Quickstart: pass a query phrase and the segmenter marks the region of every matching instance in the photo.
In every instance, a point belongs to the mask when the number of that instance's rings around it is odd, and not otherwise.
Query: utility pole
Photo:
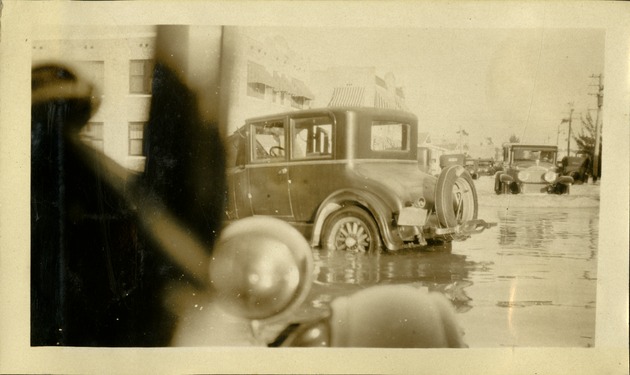
[[[567,148],[567,157],[571,156],[570,155],[571,132],[572,124],[572,117],[574,109],[573,107],[573,103],[570,103],[571,107],[568,122],[568,129]]]
[[[593,161],[592,170],[593,178],[593,182],[597,182],[599,172],[599,162],[600,154],[599,156],[601,127],[599,122],[601,110],[603,103],[603,74],[593,75],[592,74],[591,78],[598,78],[598,91],[596,95],[597,97],[597,111],[595,123],[596,131],[595,140]]]

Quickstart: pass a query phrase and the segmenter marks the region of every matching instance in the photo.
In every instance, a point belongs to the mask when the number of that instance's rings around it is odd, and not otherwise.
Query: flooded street
[[[443,293],[455,306],[459,320],[465,331],[465,341],[471,347],[533,347],[546,346],[569,347],[588,347],[594,345],[597,271],[597,253],[599,213],[598,186],[588,185],[574,186],[570,196],[495,196],[491,189],[491,179],[486,177],[476,181],[479,197],[479,217],[498,225],[463,242],[454,242],[451,248],[415,249],[377,255],[338,253],[314,249],[316,279],[305,307],[297,314],[310,316],[323,313],[332,299],[377,284],[407,284]]]

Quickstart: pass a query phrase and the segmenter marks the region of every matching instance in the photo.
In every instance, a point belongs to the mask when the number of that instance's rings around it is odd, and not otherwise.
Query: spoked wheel
[[[322,244],[327,248],[333,250],[370,253],[378,251],[380,247],[380,240],[378,228],[374,220],[368,212],[356,206],[348,206],[335,212],[326,220],[322,240]]]
[[[436,189],[436,211],[440,224],[445,227],[452,227],[477,218],[478,207],[477,192],[471,177],[469,173],[461,166],[451,166],[443,171],[438,178]]]

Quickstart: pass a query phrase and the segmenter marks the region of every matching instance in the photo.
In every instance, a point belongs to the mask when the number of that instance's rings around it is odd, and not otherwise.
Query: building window
[[[104,94],[104,61],[81,61],[77,63],[79,71],[84,78],[91,83],[95,85],[101,96]]]
[[[300,109],[304,108],[305,98],[301,96],[292,96],[291,99],[291,103],[292,107]]]
[[[264,99],[265,97],[266,86],[264,84],[260,83],[248,83],[248,87],[247,92],[248,96],[250,96],[255,97],[260,99]]]
[[[89,122],[81,129],[80,134],[81,139],[87,144],[98,150],[103,151],[104,146],[103,137],[103,122]]]
[[[153,60],[130,60],[130,79],[129,83],[130,87],[129,93],[133,94],[151,94],[152,90]]]
[[[129,125],[129,156],[145,156],[144,147],[144,143],[143,141],[144,137],[144,133],[146,126],[146,122],[130,122]]]

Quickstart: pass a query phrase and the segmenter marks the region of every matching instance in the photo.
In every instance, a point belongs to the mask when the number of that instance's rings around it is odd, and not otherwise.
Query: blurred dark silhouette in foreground
[[[223,183],[223,151],[216,126],[203,126],[196,115],[195,96],[164,66],[156,66],[153,102],[147,133],[147,167],[144,176],[137,176],[127,171],[101,153],[81,143],[78,133],[99,105],[94,99],[94,88],[63,66],[50,64],[32,70],[31,176],[31,342],[33,346],[50,345],[81,346],[168,346],[176,319],[162,298],[162,291],[172,279],[200,285],[195,273],[180,268],[158,249],[167,238],[182,236],[163,224],[164,212],[172,212],[177,219],[179,233],[184,228],[208,253],[220,229]],[[158,230],[162,238],[153,235]]]

